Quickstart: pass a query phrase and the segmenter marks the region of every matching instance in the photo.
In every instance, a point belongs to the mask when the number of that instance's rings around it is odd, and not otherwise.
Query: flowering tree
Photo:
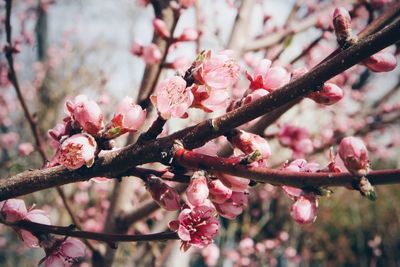
[[[286,243],[291,236],[281,227],[267,228],[267,223],[283,221],[301,225],[318,224],[318,202],[331,196],[333,187],[344,187],[351,193],[358,192],[367,199],[376,200],[377,196],[374,185],[395,184],[400,181],[400,168],[378,169],[373,163],[395,157],[400,144],[398,135],[399,103],[392,101],[399,86],[396,70],[398,49],[395,45],[400,39],[400,3],[388,1],[298,1],[288,6],[289,14],[283,24],[278,24],[273,15],[253,16],[257,6],[275,7],[266,1],[242,0],[217,3],[237,15],[226,44],[212,50],[203,42],[207,39],[206,6],[202,1],[136,1],[140,8],[154,9],[154,37],[149,45],[134,40],[129,52],[147,64],[135,99],[127,95],[105,113],[107,99],[99,101],[82,93],[72,94],[53,101],[44,81],[56,67],[45,47],[46,19],[56,1],[39,1],[38,5],[6,0],[3,7],[4,57],[0,63],[2,105],[0,109],[2,165],[18,160],[17,153],[13,153],[18,137],[15,131],[20,123],[11,106],[18,102],[32,135],[32,141],[18,144],[18,155],[31,157],[32,162],[22,168],[2,170],[4,177],[0,182],[0,222],[15,233],[28,248],[42,248],[42,258],[38,263],[47,266],[71,266],[78,263],[105,266],[118,265],[117,244],[124,242],[153,241],[160,245],[152,248],[151,259],[147,259],[145,242],[125,250],[138,256],[129,259],[137,265],[163,265],[166,258],[171,258],[173,242],[155,242],[179,239],[181,254],[199,252],[208,267],[228,261],[235,266],[258,266],[264,261],[272,266],[289,262],[297,266],[307,259]],[[34,38],[37,43],[39,66],[30,84],[40,96],[27,96],[25,86],[20,83],[21,70],[17,68],[18,55],[32,43]],[[26,99],[42,99],[42,105],[56,105],[61,101],[64,107],[63,117],[53,127],[43,128],[45,115],[37,116],[32,110],[36,107]],[[268,218],[261,214],[266,211],[264,204],[276,198],[283,191],[291,203],[286,212],[292,219],[279,217],[279,212],[268,210]],[[385,79],[396,84],[382,95],[368,98],[382,72],[390,72]],[[51,188],[56,188],[58,203],[28,198],[24,201],[20,197]],[[190,42],[197,54],[196,58],[171,57],[181,45]],[[186,12],[196,12],[197,20],[196,28],[185,27],[180,32],[177,27]],[[369,263],[374,264],[380,252],[378,237],[368,243],[373,252]],[[312,113],[321,118],[321,123],[314,126],[300,117]],[[260,30],[254,38],[248,30],[254,18],[259,18]],[[295,39],[309,29],[319,32],[314,40]],[[32,20],[36,21],[36,38],[25,28]],[[61,225],[54,223],[65,209],[69,217],[70,225],[60,218]],[[224,243],[239,243],[222,251],[223,240],[220,236],[232,237]],[[19,11],[19,22],[11,22],[15,5]],[[35,208],[31,203],[38,202],[44,209]],[[42,159],[42,165],[35,161],[36,155]],[[297,114],[290,115],[291,110],[298,107]],[[292,47],[297,47],[298,53],[289,52]],[[213,38],[218,40],[220,32],[216,31]],[[14,24],[20,29],[19,36],[14,29]],[[390,136],[376,135],[377,130]]]

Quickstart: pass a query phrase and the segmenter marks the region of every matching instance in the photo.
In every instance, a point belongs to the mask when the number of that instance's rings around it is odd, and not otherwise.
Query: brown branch
[[[400,22],[397,21],[378,32],[361,40],[353,46],[343,51],[316,67],[306,74],[268,95],[252,103],[218,117],[177,132],[169,136],[152,141],[144,145],[131,145],[120,150],[110,152],[98,159],[90,169],[84,167],[74,171],[69,171],[63,167],[59,166],[43,170],[26,171],[4,180],[0,185],[0,201],[9,198],[19,196],[59,185],[86,180],[92,177],[99,176],[115,177],[134,166],[145,163],[159,161],[163,162],[169,161],[171,149],[176,140],[181,140],[184,146],[190,149],[197,147],[229,130],[237,127],[262,115],[273,111],[291,101],[302,98],[318,88],[326,81],[386,47],[400,40]]]
[[[179,149],[175,155],[175,162],[180,165],[190,168],[197,169],[201,169],[213,172],[221,172],[245,178],[264,183],[269,183],[275,185],[287,185],[301,188],[327,186],[351,186],[358,178],[349,173],[335,173],[319,172],[315,173],[297,172],[291,172],[271,169],[258,167],[251,167],[241,164],[240,159],[229,159],[210,156],[182,149]],[[400,183],[400,169],[395,169],[391,170],[386,170],[372,171],[366,176],[372,184],[376,185],[385,184],[393,184]]]
[[[50,225],[41,224],[29,221],[22,220],[12,224],[6,224],[10,226],[24,229],[34,233],[46,233],[65,236],[81,238],[100,241],[105,242],[128,242],[151,241],[159,241],[175,239],[179,239],[178,235],[174,232],[165,232],[149,234],[141,235],[130,235],[114,234],[102,233],[86,231],[76,230],[71,227],[54,226]]]

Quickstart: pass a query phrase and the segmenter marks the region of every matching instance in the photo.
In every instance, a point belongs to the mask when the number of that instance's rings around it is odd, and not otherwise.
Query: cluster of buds
[[[98,144],[99,141],[104,142],[128,132],[134,132],[138,130],[144,122],[147,113],[138,105],[134,104],[133,99],[126,97],[118,106],[111,122],[104,126],[103,118],[103,114],[98,104],[84,95],[78,95],[72,100],[66,102],[66,109],[67,117],[64,118],[62,123],[57,124],[54,128],[48,131],[49,136],[57,150],[54,158],[47,166],[62,165],[71,170],[77,169],[85,165],[88,167],[92,166],[95,158],[101,148],[104,144]]]

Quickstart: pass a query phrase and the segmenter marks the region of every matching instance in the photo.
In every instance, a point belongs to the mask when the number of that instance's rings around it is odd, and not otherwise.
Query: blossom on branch
[[[369,169],[369,163],[368,152],[366,147],[362,140],[358,138],[350,136],[342,139],[340,143],[338,152],[340,157],[344,163],[344,164],[349,171],[355,175],[360,176],[364,176],[368,173]]]
[[[85,256],[85,251],[86,249],[84,244],[80,240],[73,238],[68,237],[64,240],[56,239],[51,240],[44,248],[46,252],[46,257],[39,262],[44,264],[45,267],[68,267],[72,266],[77,263],[79,259]]]
[[[194,206],[199,206],[204,203],[204,202],[207,198],[209,195],[209,189],[207,183],[207,179],[202,171],[199,171],[194,173],[191,179],[188,187],[186,191],[187,198],[190,204]]]
[[[188,208],[183,209],[179,215],[178,220],[171,221],[169,225],[172,230],[177,232],[179,237],[182,241],[181,248],[183,251],[187,251],[190,247],[192,245],[199,248],[203,248],[212,243],[214,237],[219,232],[220,224],[218,220],[215,216],[215,210],[211,207],[203,205],[204,206],[198,206],[192,209]]]
[[[174,211],[179,209],[180,207],[180,199],[179,195],[174,188],[173,188],[169,186],[160,179],[156,177],[151,177],[147,180],[146,185],[146,187],[153,199],[163,208],[169,211]]]

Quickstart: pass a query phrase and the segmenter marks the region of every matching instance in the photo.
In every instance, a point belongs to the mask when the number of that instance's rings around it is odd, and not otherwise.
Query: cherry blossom
[[[332,83],[325,83],[321,90],[320,91],[311,93],[308,97],[320,104],[329,105],[331,105],[336,103],[342,99],[344,95],[344,93],[342,89],[336,85]]]
[[[183,117],[187,116],[186,110],[192,105],[193,99],[193,95],[190,89],[186,87],[186,81],[182,77],[178,76],[173,76],[175,77],[168,78],[161,82],[158,86],[155,93],[150,97],[151,101],[161,115],[164,119],[168,119],[171,117]]]
[[[166,23],[162,20],[158,18],[155,18],[153,21],[153,26],[155,31],[160,37],[165,38],[169,38],[170,36],[170,32],[168,28],[167,27]]]
[[[364,176],[368,173],[369,169],[369,165],[368,152],[366,147],[362,140],[358,138],[350,136],[352,137],[347,137],[342,139],[339,146],[339,156],[343,161],[347,169],[352,173],[358,176]]]
[[[209,193],[209,197],[212,201],[214,203],[221,204],[227,201],[232,195],[233,191],[222,183],[219,179],[214,179],[216,180],[212,180],[208,183]]]
[[[57,266],[64,267],[68,267],[72,266],[77,263],[79,259],[85,256],[85,246],[80,240],[73,238],[68,238],[64,240],[56,240],[51,247],[45,248],[46,252],[46,257],[42,261],[45,267],[52,267]]]
[[[194,206],[199,206],[204,203],[205,199],[207,198],[209,194],[209,190],[207,184],[207,178],[205,177],[203,172],[199,171],[200,172],[195,172],[191,179],[188,187],[186,191],[187,198],[190,204]]]
[[[193,209],[187,208],[183,209],[180,213],[178,219],[170,222],[170,226],[171,230],[176,231],[178,235],[182,242],[181,248],[184,252],[192,245],[199,248],[203,248],[212,243],[215,235],[217,234],[220,227],[220,224],[218,220],[215,216],[215,210],[208,206],[198,206]]]
[[[88,167],[92,166],[94,162],[96,149],[97,149],[97,144],[95,140],[92,136],[85,134],[76,134],[63,141],[57,154],[58,163],[62,165],[71,170],[77,169],[85,165]]]
[[[291,209],[291,216],[297,223],[302,224],[308,224],[314,222],[317,216],[317,214],[318,202],[316,197],[309,195],[301,195],[295,202],[292,206]]]
[[[246,71],[246,76],[250,83],[249,87],[251,90],[264,89],[271,92],[279,88],[284,85],[290,81],[290,74],[287,70],[282,67],[277,66],[271,67],[271,61],[267,59],[264,59],[259,62],[259,64],[254,68],[253,75],[247,72]]]

